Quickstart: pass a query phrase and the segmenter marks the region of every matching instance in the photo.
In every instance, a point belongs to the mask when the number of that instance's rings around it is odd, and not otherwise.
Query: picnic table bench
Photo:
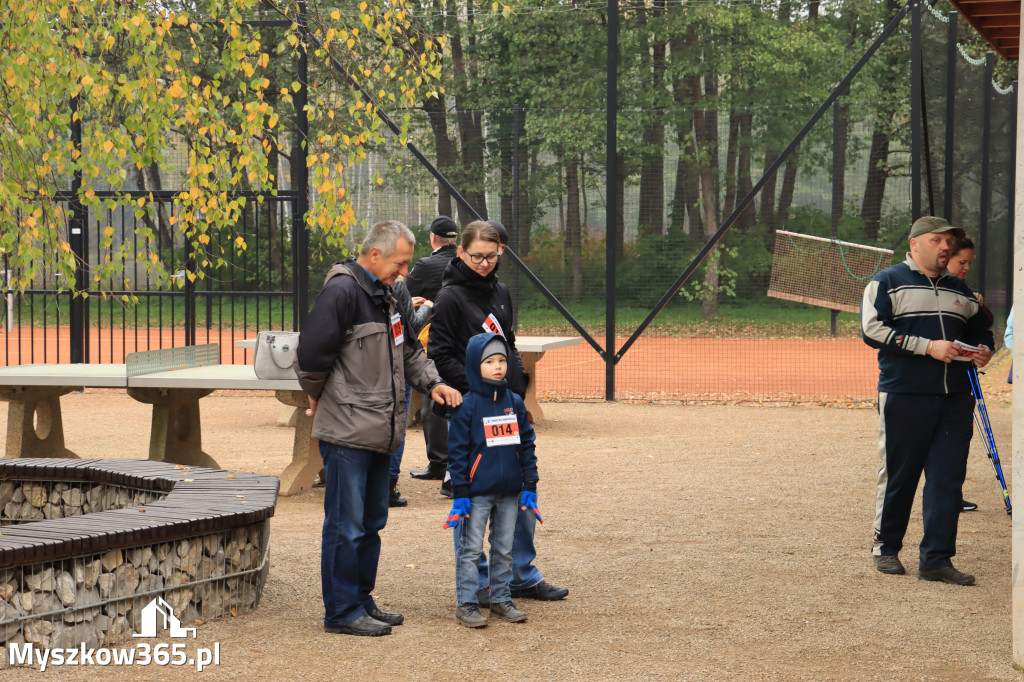
[[[292,459],[280,475],[280,495],[292,495],[312,487],[322,466],[317,439],[312,438],[312,418],[304,414],[309,400],[296,379],[270,380],[256,378],[252,365],[221,365],[217,343],[128,354],[125,364],[32,364],[0,368],[0,401],[8,402],[6,457],[79,457],[65,444],[60,397],[81,388],[123,388],[136,401],[152,405],[149,460],[221,469],[213,457],[203,450],[199,400],[217,390],[273,390],[277,400],[290,408],[288,425],[294,428]],[[536,364],[546,351],[580,343],[579,337],[518,337],[517,346],[530,377],[526,405],[532,423],[545,417],[536,398]],[[254,339],[236,342],[239,348],[254,347]]]
[[[153,406],[149,448],[149,460],[220,469],[216,461],[203,450],[199,400],[218,389],[273,390],[278,401],[293,407],[307,407],[308,401],[297,380],[265,380],[257,378],[251,365],[220,365],[217,344],[150,351],[149,359],[156,353],[186,351],[181,357],[203,353],[210,364],[188,367],[188,359],[146,365],[146,353],[129,354],[127,364],[36,364],[0,368],[0,399],[9,403],[6,451],[7,457],[79,457],[66,446],[59,398],[79,388],[125,388],[131,398]],[[292,460],[280,475],[282,495],[292,495],[311,487],[322,467],[317,442],[311,437],[312,419],[302,410],[296,410]]]
[[[526,396],[524,400],[530,422],[534,424],[538,423],[544,419],[544,414],[536,396],[537,363],[547,351],[579,344],[583,341],[580,337],[518,336],[516,340],[516,347],[520,353],[525,369],[529,374],[529,379]],[[242,339],[235,342],[236,347],[240,349],[255,349],[256,339]],[[414,392],[413,401],[410,407],[410,415],[418,415],[419,394]],[[282,422],[292,423],[288,418],[282,418]],[[289,415],[290,419],[294,419],[295,415]]]

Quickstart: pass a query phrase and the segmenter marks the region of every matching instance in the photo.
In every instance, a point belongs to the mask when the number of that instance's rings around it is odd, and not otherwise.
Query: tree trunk
[[[722,215],[727,216],[731,214],[735,207],[737,188],[736,178],[739,137],[739,120],[735,111],[730,111],[725,174],[725,194]]]
[[[572,282],[571,291],[571,300],[578,303],[582,298],[583,286],[582,224],[580,214],[579,163],[576,157],[568,157],[565,164],[566,174],[566,205],[565,228],[566,254],[571,263]]]
[[[777,178],[777,172],[767,178],[760,194],[761,201],[760,206],[760,217],[759,222],[768,227],[769,231],[774,230],[777,226],[775,219],[775,213]],[[778,158],[778,153],[771,148],[766,148],[764,156],[764,169],[767,170]]]
[[[456,154],[454,146],[448,132],[444,94],[438,97],[426,99],[423,106],[428,118],[433,135],[437,162],[439,171],[451,181],[455,170]],[[438,182],[438,198],[437,211],[439,215],[453,216],[451,195],[443,183]]]
[[[794,152],[789,157],[784,166],[783,177],[783,181],[778,204],[778,211],[775,220],[776,225],[783,225],[788,218],[790,207],[791,209],[795,188],[795,184],[798,168],[799,170],[798,152]]]
[[[867,180],[862,202],[861,213],[865,228],[865,235],[869,243],[873,243],[877,241],[880,228],[881,213],[885,190],[885,185],[889,174],[887,166],[890,142],[889,136],[882,128],[883,123],[879,119],[884,115],[880,111],[876,116],[868,162]]]
[[[463,86],[456,89],[455,104],[460,145],[461,171],[458,175],[459,182],[455,187],[482,218],[487,219],[487,212],[485,188],[484,143],[480,114],[473,105],[474,78],[466,64],[462,42],[462,32],[458,22],[452,22],[451,26],[450,41],[453,69],[457,79],[462,80]],[[459,206],[460,223],[464,225],[473,220],[473,216],[463,207]],[[473,24],[473,9],[471,0],[467,4],[467,23]],[[469,40],[472,41],[473,31],[468,29]]]
[[[752,114],[747,112],[739,115],[739,132],[740,140],[737,167],[737,201],[740,201],[749,194],[753,186],[751,174],[752,154],[751,142],[752,136]],[[737,219],[736,226],[744,232],[753,225],[756,214],[753,198],[751,203],[743,213]]]
[[[701,194],[704,210],[707,239],[711,238],[718,228],[717,197],[714,175],[713,159],[717,156],[717,146],[712,142],[709,118],[701,108],[703,96],[699,83],[692,94],[694,105],[694,128],[697,148],[710,157],[700,160],[699,167]],[[717,246],[711,250],[705,262],[705,289],[702,304],[702,312],[705,317],[715,317],[718,313],[717,291],[718,287],[718,250]]]
[[[664,111],[661,100],[665,93],[665,77],[667,46],[666,41],[654,41],[649,51],[644,48],[643,55],[651,54],[651,72],[650,92],[654,94],[654,106],[645,112],[647,120],[642,137],[638,226],[639,237],[664,234],[664,166],[665,138]],[[654,0],[651,13],[656,16],[664,12],[665,0]]]

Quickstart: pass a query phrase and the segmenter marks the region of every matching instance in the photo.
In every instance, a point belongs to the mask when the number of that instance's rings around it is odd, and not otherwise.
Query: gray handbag
[[[293,366],[296,354],[299,332],[273,331],[260,331],[257,336],[253,362],[256,376],[260,379],[277,380],[293,380],[297,378]]]

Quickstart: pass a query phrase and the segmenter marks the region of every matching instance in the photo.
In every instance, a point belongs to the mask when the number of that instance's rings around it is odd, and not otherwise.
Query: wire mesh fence
[[[646,103],[636,91],[625,96],[616,117],[621,141],[614,185],[607,185],[602,104],[533,99],[510,106],[430,107],[414,114],[409,136],[428,158],[440,159],[446,143],[463,154],[439,166],[476,210],[507,225],[511,248],[544,286],[539,288],[505,256],[498,271],[513,293],[519,335],[578,336],[580,331],[559,309],[560,304],[594,341],[548,351],[538,364],[538,392],[549,399],[603,399],[609,394],[609,358],[614,358],[614,394],[618,399],[855,401],[873,399],[877,371],[873,352],[861,342],[857,317],[860,291],[876,270],[903,260],[914,212],[941,215],[964,227],[979,247],[969,280],[994,312],[999,327],[1008,309],[1012,220],[1014,93],[993,84],[992,61],[970,57],[960,44],[969,26],[950,27],[949,15],[926,6],[921,16],[921,98],[915,103],[911,91],[909,19],[902,22],[815,125],[801,131],[834,85],[865,51],[877,32],[838,55],[833,72],[805,74],[786,87],[777,83],[728,99],[714,88],[728,84],[730,73],[703,79],[700,107],[683,97]],[[166,321],[167,345],[231,340],[260,328],[292,328],[303,314],[296,306],[294,203],[288,200],[247,211],[254,247],[243,253],[228,248],[225,269],[208,268],[194,288],[191,340],[175,312]],[[309,289],[302,294],[314,298],[331,263],[356,251],[364,229],[379,219],[402,219],[418,234],[416,259],[430,253],[426,228],[438,212],[450,213],[464,226],[472,217],[395,138],[371,146],[367,158],[338,172],[358,219],[341,246],[332,246],[311,226],[308,250]],[[16,328],[8,331],[6,363],[64,359],[23,340],[25,331],[48,323],[35,309],[64,310],[25,295],[12,306]],[[144,298],[146,313],[105,300],[89,319],[108,319],[110,335],[135,336],[166,291]],[[683,282],[678,281],[727,218],[736,215],[729,230]],[[120,362],[118,345],[99,339],[89,361]],[[296,193],[294,161],[280,164],[279,191]],[[281,138],[281,158],[295,158],[296,144]],[[914,149],[910,129],[921,121],[922,147]],[[93,218],[93,234],[120,218]],[[610,228],[607,207],[611,195],[618,210]],[[130,220],[115,236],[130,243]],[[920,178],[912,177],[915,155],[921,163]],[[158,205],[146,213],[159,221]],[[670,90],[691,85],[673,80]],[[801,79],[817,87],[799,89]],[[242,353],[230,361],[249,362]]]

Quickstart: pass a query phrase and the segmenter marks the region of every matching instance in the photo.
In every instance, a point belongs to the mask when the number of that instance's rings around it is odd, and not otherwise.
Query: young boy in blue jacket
[[[445,525],[452,528],[463,522],[461,541],[456,550],[456,618],[467,627],[484,627],[489,620],[479,610],[477,592],[479,585],[478,562],[483,551],[483,539],[489,517],[491,521],[490,554],[490,612],[509,622],[523,622],[527,617],[511,600],[509,582],[512,576],[512,543],[519,507],[532,510],[540,520],[536,492],[538,476],[534,431],[528,420],[523,400],[506,386],[508,345],[502,336],[491,332],[473,336],[466,345],[466,376],[471,389],[452,416],[448,433],[448,464],[455,501]]]

